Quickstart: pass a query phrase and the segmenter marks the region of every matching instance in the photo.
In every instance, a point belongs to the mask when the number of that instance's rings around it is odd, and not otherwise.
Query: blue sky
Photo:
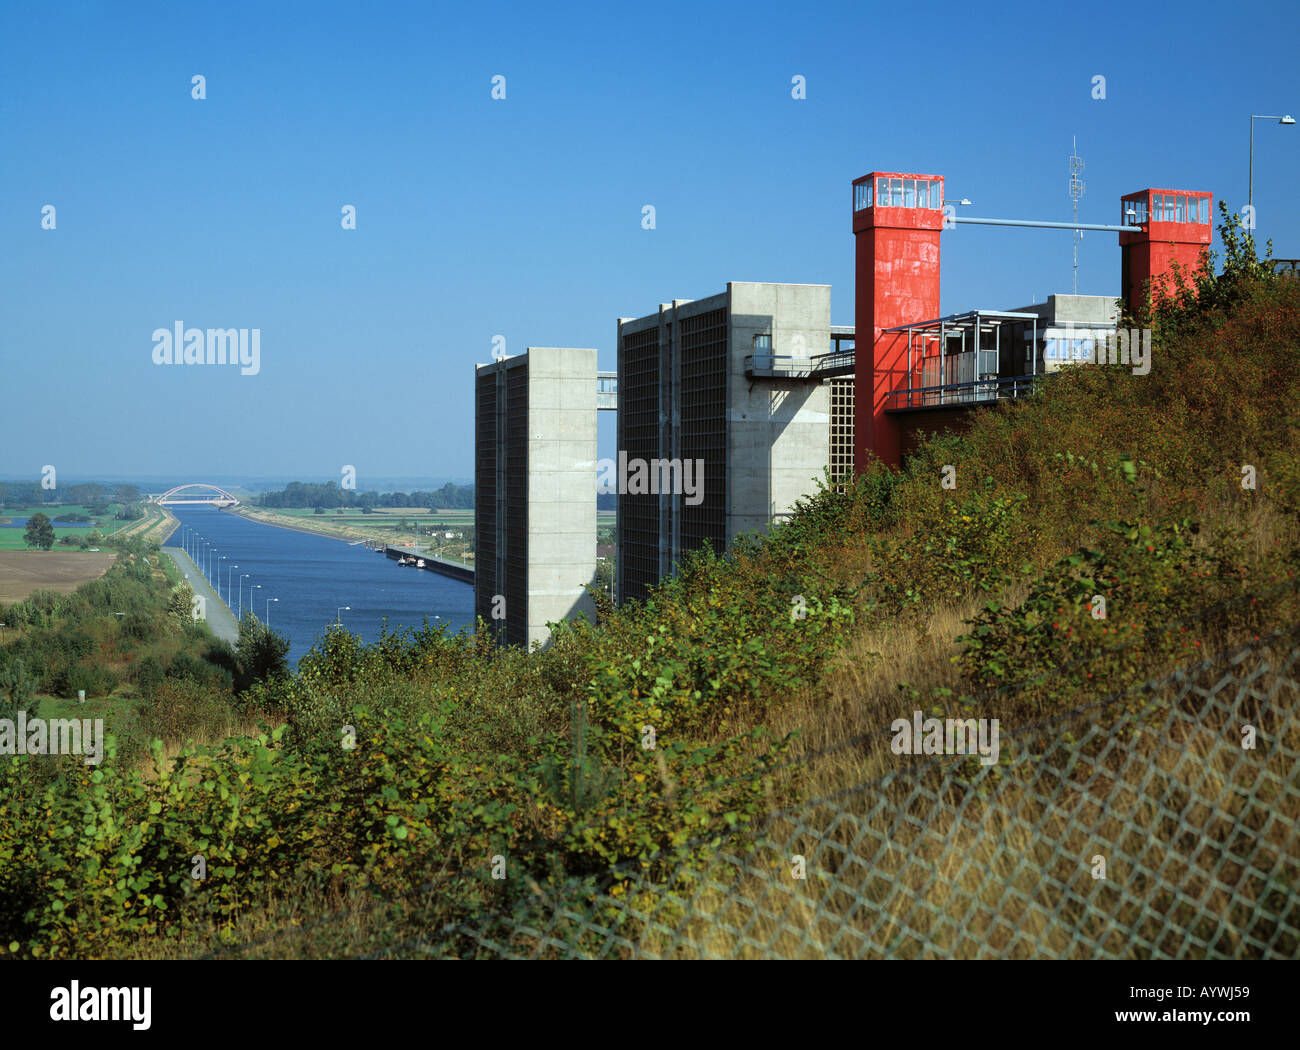
[[[853,323],[850,181],[873,169],[937,173],[982,216],[1065,219],[1071,135],[1086,163],[1082,221],[1116,222],[1120,195],[1150,185],[1213,191],[1236,209],[1246,202],[1248,115],[1300,112],[1295,3],[1050,5],[854,4],[493,5],[264,3],[3,5],[0,23],[0,477],[33,477],[53,463],[62,477],[168,475],[192,481],[275,474],[324,481],[352,463],[358,476],[467,477],[473,473],[473,363],[490,360],[492,336],[505,335],[510,354],[531,345],[596,346],[612,370],[616,317],[640,315],[673,298],[704,298],[736,280],[831,284],[833,324]],[[964,226],[943,235],[943,310],[1016,307],[1071,288],[1070,233]],[[1257,122],[1254,155],[1259,232],[1281,257],[1300,257],[1300,218],[1290,193],[1300,161],[1300,127]],[[151,332],[175,324],[261,329],[261,371],[154,365]],[[1080,255],[1080,292],[1119,294],[1119,254],[1114,234],[1086,234]],[[604,415],[601,454],[612,455],[612,417]],[[791,76],[807,77],[807,99],[791,99]],[[357,230],[340,228],[343,205],[357,208]],[[206,100],[191,99],[192,75],[206,77]],[[656,229],[641,229],[642,205],[656,207]],[[56,206],[56,230],[40,228],[44,205]],[[506,76],[506,100],[489,97],[496,74]],[[1096,74],[1107,77],[1105,100],[1091,97]]]

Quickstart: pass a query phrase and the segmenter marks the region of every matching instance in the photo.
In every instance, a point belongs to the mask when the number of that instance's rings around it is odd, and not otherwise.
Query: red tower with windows
[[[931,175],[873,172],[853,182],[853,227],[856,243],[855,300],[855,339],[854,460],[856,473],[862,473],[871,453],[892,467],[900,464],[900,435],[898,426],[885,413],[888,392],[906,386],[908,361],[906,336],[883,330],[940,316],[940,234],[943,227],[943,178]]]
[[[1122,290],[1130,312],[1136,315],[1145,303],[1144,285],[1150,279],[1152,288],[1168,287],[1171,282],[1172,266],[1176,263],[1186,271],[1194,271],[1199,267],[1201,254],[1212,242],[1212,194],[1202,192],[1158,189],[1145,189],[1121,198],[1121,216],[1123,224],[1143,226],[1142,232],[1123,232],[1119,234],[1122,262]]]

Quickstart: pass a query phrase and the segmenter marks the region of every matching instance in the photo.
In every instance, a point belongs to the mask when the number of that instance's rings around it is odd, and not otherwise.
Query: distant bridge
[[[175,487],[160,495],[151,497],[151,502],[161,505],[186,505],[203,504],[224,507],[238,506],[240,502],[236,497],[217,486],[205,483],[190,483]],[[200,498],[193,498],[192,492],[182,497],[178,498],[178,494],[184,493],[187,490],[209,490],[213,494]]]

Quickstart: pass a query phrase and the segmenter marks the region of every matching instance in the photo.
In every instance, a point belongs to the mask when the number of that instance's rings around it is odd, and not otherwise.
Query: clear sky
[[[354,464],[358,476],[470,477],[473,463],[473,363],[489,361],[495,334],[513,355],[528,346],[595,346],[613,370],[616,318],[650,313],[663,300],[707,297],[734,280],[831,284],[833,324],[853,323],[850,181],[874,168],[940,174],[975,215],[1067,220],[1070,137],[1087,163],[1081,221],[1116,223],[1121,194],[1147,186],[1209,190],[1236,209],[1246,203],[1249,114],[1300,113],[1300,6],[1293,1],[1224,4],[704,3],[626,5],[590,4],[83,3],[0,5],[0,477],[32,477],[52,463],[62,476],[173,476],[192,481],[275,474],[325,481]],[[943,235],[943,310],[1013,308],[1071,288],[1071,233],[964,226]],[[1272,236],[1276,256],[1300,257],[1300,218],[1293,192],[1300,163],[1300,126],[1256,122],[1254,193],[1261,239]],[[175,325],[261,329],[260,371],[153,364],[153,331]],[[1118,295],[1119,257],[1115,234],[1086,234],[1080,255],[1080,292]],[[603,415],[602,455],[612,455],[611,414]],[[806,100],[790,97],[793,76],[806,76]],[[356,230],[341,229],[343,206],[356,207]],[[191,98],[194,75],[206,77],[206,99]],[[506,99],[491,98],[493,76],[505,76]],[[641,228],[645,204],[656,208],[656,229]],[[42,229],[43,206],[55,206],[55,230]],[[1105,76],[1105,99],[1094,98],[1094,76]]]

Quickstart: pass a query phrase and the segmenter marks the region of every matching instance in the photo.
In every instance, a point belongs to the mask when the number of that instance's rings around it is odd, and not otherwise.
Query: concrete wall
[[[771,519],[788,513],[796,500],[813,492],[829,461],[830,387],[816,380],[749,380],[744,373],[744,358],[753,352],[754,335],[769,334],[774,356],[814,357],[830,352],[830,286],[732,282],[728,284],[731,314],[728,394],[727,543],[743,532],[766,532]]]
[[[1068,323],[1091,326],[1115,326],[1118,321],[1117,297],[1090,295],[1055,294],[1048,296],[1047,302],[1033,305],[1013,308],[1011,312],[1036,313],[1045,324],[1062,325]]]
[[[548,642],[550,634],[546,624],[583,613],[594,623],[596,607],[583,588],[596,580],[597,351],[593,349],[528,347],[528,540],[527,627],[529,641]]]

